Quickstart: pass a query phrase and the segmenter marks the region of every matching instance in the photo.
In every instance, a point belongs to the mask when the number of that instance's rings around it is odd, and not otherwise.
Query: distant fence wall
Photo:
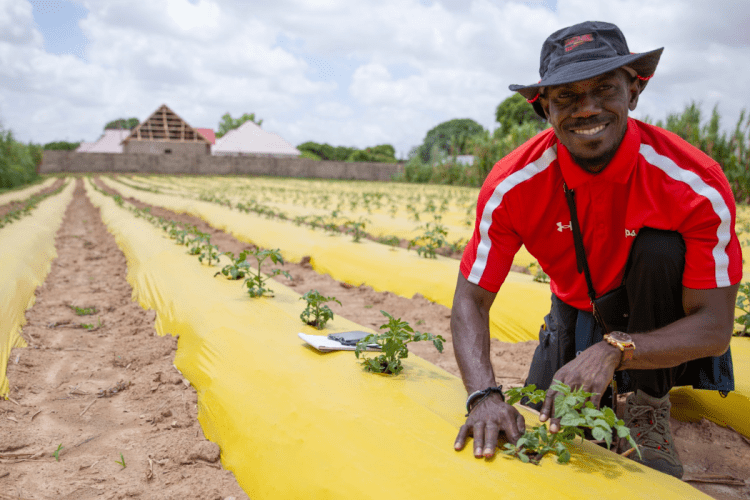
[[[278,158],[239,156],[221,156],[199,155],[194,156],[174,155],[157,155],[141,153],[81,153],[51,150],[43,152],[43,160],[38,173],[129,173],[152,174],[229,175],[258,175],[288,177],[388,181],[395,175],[403,172],[403,165],[396,164],[361,162],[316,161],[304,158]]]

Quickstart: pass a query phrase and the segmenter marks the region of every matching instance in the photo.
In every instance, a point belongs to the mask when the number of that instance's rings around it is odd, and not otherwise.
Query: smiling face
[[[631,77],[624,69],[617,70],[586,80],[547,88],[540,98],[540,103],[558,138],[580,166],[591,172],[600,172],[614,156],[626,132],[628,112],[634,110],[637,104],[640,88],[638,80]]]

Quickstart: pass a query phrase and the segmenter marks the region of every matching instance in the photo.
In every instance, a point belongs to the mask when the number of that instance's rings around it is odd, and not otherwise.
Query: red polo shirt
[[[733,195],[721,167],[715,161],[674,134],[631,118],[624,138],[613,160],[599,174],[592,174],[575,164],[566,148],[558,141],[552,129],[543,131],[498,162],[488,176],[480,192],[474,234],[463,255],[460,271],[467,280],[495,293],[507,276],[514,255],[523,243],[550,277],[552,292],[566,303],[581,310],[591,311],[584,274],[578,274],[569,211],[563,189],[563,181],[574,191],[584,245],[595,290],[599,296],[621,285],[632,242],[642,227],[678,231],[687,245],[682,285],[695,289],[709,289],[736,284],[742,277],[741,249],[735,233],[735,205]]]

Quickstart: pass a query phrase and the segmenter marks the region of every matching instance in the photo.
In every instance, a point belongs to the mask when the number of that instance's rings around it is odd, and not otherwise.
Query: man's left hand
[[[615,371],[620,362],[622,354],[619,350],[606,342],[602,341],[595,344],[584,351],[556,372],[553,379],[568,385],[573,389],[582,389],[593,394],[590,400],[598,409],[603,394],[613,377]],[[558,392],[550,389],[546,393],[539,420],[544,422],[554,415],[554,402]],[[550,425],[550,433],[557,433],[560,429],[560,419],[552,418]]]

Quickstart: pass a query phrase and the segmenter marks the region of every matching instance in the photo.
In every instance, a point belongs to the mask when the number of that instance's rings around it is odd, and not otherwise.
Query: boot
[[[625,425],[630,428],[632,437],[638,445],[641,453],[641,457],[635,452],[630,455],[631,459],[644,465],[681,479],[684,472],[672,436],[670,426],[670,413],[671,405],[668,394],[661,398],[654,398],[641,391],[637,391],[627,397],[624,418]]]

